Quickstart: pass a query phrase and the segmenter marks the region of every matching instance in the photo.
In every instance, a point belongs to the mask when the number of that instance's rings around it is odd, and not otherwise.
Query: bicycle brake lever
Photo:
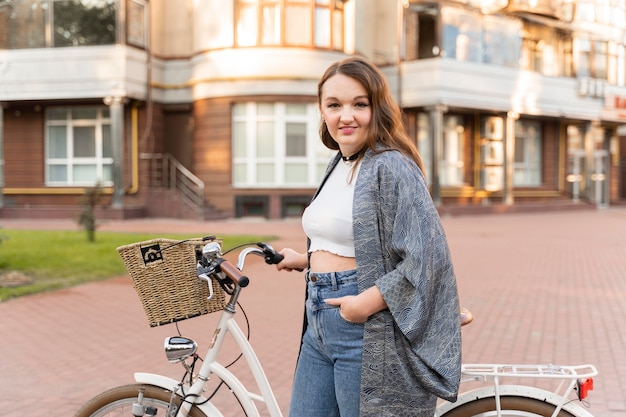
[[[268,244],[261,242],[257,242],[257,246],[258,246],[262,249],[265,256],[265,262],[268,264],[277,264],[281,262],[284,258],[284,256],[276,251],[273,247]],[[301,272],[304,270],[298,267],[297,271]]]
[[[261,242],[257,242],[257,246],[262,249],[264,255],[264,259],[267,264],[277,264],[283,260],[284,256],[277,252],[273,247],[268,244]]]

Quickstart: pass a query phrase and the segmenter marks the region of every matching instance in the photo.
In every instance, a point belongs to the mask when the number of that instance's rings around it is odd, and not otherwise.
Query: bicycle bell
[[[214,242],[207,243],[203,248],[202,250],[202,254],[204,258],[211,262],[222,255],[221,251],[221,247],[219,243],[214,241]]]

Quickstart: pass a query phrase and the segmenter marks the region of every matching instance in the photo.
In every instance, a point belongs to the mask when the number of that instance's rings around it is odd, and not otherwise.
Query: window
[[[519,19],[500,15],[494,15],[482,14],[465,9],[443,6],[440,12],[438,4],[416,3],[410,5],[405,11],[405,55],[407,60],[424,59],[440,56],[461,61],[479,62],[496,65],[518,68],[520,60],[522,23]],[[439,39],[439,25],[442,25],[441,39]]]
[[[102,185],[109,186],[113,184],[113,157],[109,110],[105,107],[55,107],[47,109],[46,118],[46,185],[51,186],[90,186],[98,182]]]
[[[439,43],[437,37],[438,18],[439,14],[438,5],[434,4],[416,4],[405,10],[405,55],[407,60],[424,59],[439,56],[440,50]]]
[[[236,0],[236,23],[235,27],[236,45],[241,47],[252,46],[304,46],[328,49],[343,50],[344,33],[344,8],[342,0]]]
[[[462,116],[444,115],[443,120],[443,132],[441,152],[438,169],[439,181],[441,186],[460,186],[464,185],[463,177],[465,164],[464,160],[465,146],[465,137],[464,120]],[[431,122],[428,113],[419,113],[417,121],[418,126],[417,139],[417,145],[424,164],[427,175],[426,176],[429,182],[433,175],[432,170],[432,163],[433,153],[431,139]]]
[[[624,66],[624,47],[615,43],[603,41],[580,38],[574,40],[574,48],[576,68],[576,73],[578,77],[589,77],[609,81],[609,83],[623,85],[624,81],[624,76],[622,67]]]
[[[53,46],[74,46],[114,44],[116,39],[116,0],[82,0],[78,1],[72,0],[54,0],[47,3],[52,15],[52,36]]]
[[[430,185],[431,178],[433,177],[432,168],[432,146],[430,129],[431,131],[431,126],[429,114],[420,112],[417,117],[417,146],[422,159],[425,171],[427,183]]]
[[[603,1],[591,0],[576,0],[574,10],[574,21],[597,23],[604,25],[608,25],[622,29],[626,28],[626,4],[621,0],[607,0]]]
[[[239,187],[316,187],[322,178],[330,158],[334,153],[323,146],[318,133],[319,117],[316,104],[298,103],[258,103],[236,103],[233,108],[233,185]]]
[[[519,20],[495,15],[483,15],[483,22],[482,41],[483,47],[483,62],[485,63],[505,66],[518,69],[519,65],[521,48],[521,39],[520,34],[522,30],[522,25]]]
[[[11,49],[103,45],[112,45],[120,41],[117,37],[118,21],[118,8],[126,7],[126,38],[129,44],[141,47],[146,46],[146,5],[145,0],[23,0],[0,1],[0,49]]]
[[[463,185],[464,155],[465,142],[463,118],[458,116],[444,115],[442,153],[440,163],[440,184],[443,186],[459,186]]]
[[[541,124],[536,121],[521,121],[517,120],[515,127],[515,136],[514,169],[513,182],[514,186],[540,186],[542,181],[541,174],[541,166],[542,154],[541,145],[542,141],[541,134]]]
[[[442,14],[443,36],[443,56],[460,61],[482,62],[481,47],[481,18],[480,14],[450,7],[442,7]]]
[[[127,12],[126,21],[127,25],[126,36],[127,43],[140,47],[145,47],[147,43],[147,38],[146,30],[147,26],[146,17],[146,6],[144,0],[128,0],[127,5]]]

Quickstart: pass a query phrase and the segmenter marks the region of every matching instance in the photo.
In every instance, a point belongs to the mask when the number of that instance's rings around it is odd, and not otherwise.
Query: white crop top
[[[307,237],[311,240],[309,252],[313,252],[322,250],[346,257],[355,257],[352,211],[354,191],[354,186],[360,164],[355,169],[353,179],[349,182],[353,164],[346,164],[340,161],[335,167],[316,197],[305,210],[302,217],[302,225]]]

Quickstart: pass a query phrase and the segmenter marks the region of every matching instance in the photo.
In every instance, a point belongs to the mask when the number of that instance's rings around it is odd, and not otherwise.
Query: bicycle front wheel
[[[157,409],[157,416],[169,416],[167,415],[171,395],[171,391],[156,386],[141,384],[132,384],[113,388],[98,395],[89,401],[80,408],[75,415],[75,417],[101,417],[132,416],[133,405],[137,400],[140,389],[145,389],[142,403]],[[191,417],[207,417],[198,407],[193,406],[188,415]],[[180,405],[182,399],[178,397],[177,405]]]
[[[510,396],[500,396],[501,406],[501,412],[500,417],[551,417],[556,409],[556,405],[533,398]],[[449,411],[440,417],[497,417],[495,397],[488,397],[471,401]],[[557,416],[560,417],[577,417],[566,410],[561,410]]]

